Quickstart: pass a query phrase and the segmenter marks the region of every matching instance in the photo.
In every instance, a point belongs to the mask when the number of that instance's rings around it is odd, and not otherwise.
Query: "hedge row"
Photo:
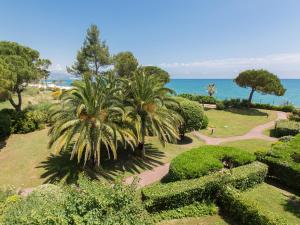
[[[219,171],[221,169],[225,166],[229,168],[235,167],[247,164],[251,162],[255,161],[256,157],[252,154],[234,147],[212,146],[204,146],[192,149],[174,158],[171,162],[169,172],[167,179],[169,181],[175,181],[180,180],[197,178],[208,174],[215,171]]]
[[[215,104],[217,103],[217,99],[212,96],[205,96],[201,95],[191,94],[184,93],[184,94],[177,95],[180,97],[186,98],[190,100],[199,102],[201,104]]]
[[[258,162],[253,162],[253,163],[235,168],[227,172],[218,172],[196,179],[173,182],[165,184],[158,184],[142,189],[142,196],[147,210],[153,212],[163,210],[171,209],[190,204],[197,201],[210,200],[215,199],[217,193],[220,187],[226,184],[230,184],[239,189],[244,190],[257,184],[263,182],[266,176],[268,169],[265,164]]]
[[[275,178],[283,184],[296,190],[300,191],[300,133],[293,139],[288,142],[280,142],[274,145],[271,150],[267,153],[263,155],[258,156],[259,160],[265,163],[269,166],[269,175]]]
[[[238,224],[247,225],[288,225],[287,221],[283,218],[277,215],[270,212],[266,212],[257,205],[255,201],[242,196],[237,189],[229,186],[226,186],[222,188],[218,197],[218,202],[222,208],[229,216],[240,223]]]
[[[271,130],[271,136],[276,137],[290,136],[294,136],[300,133],[300,122],[295,121],[291,120],[279,120],[281,121],[277,121],[275,125],[275,128]]]

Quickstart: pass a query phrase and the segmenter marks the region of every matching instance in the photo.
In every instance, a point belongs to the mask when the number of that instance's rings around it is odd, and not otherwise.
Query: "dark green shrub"
[[[274,213],[273,215],[270,210],[269,212],[265,212],[257,206],[256,202],[252,200],[242,196],[239,191],[232,187],[228,186],[224,186],[221,190],[218,196],[218,202],[224,211],[239,224],[244,225],[288,225],[287,221],[283,218]]]
[[[201,129],[206,128],[208,124],[208,118],[204,115],[204,111],[202,106],[198,103],[181,97],[175,97],[175,99],[180,105],[180,107],[178,107],[174,106],[175,111],[177,111],[182,117],[184,121],[182,125],[181,125],[179,129],[181,137],[183,138],[185,134],[185,133]]]
[[[288,142],[278,142],[277,144],[273,145],[271,150],[266,154],[259,156],[259,160],[265,163],[269,166],[269,175],[274,178],[275,178],[280,182],[285,185],[294,189],[300,191],[300,163],[295,156],[300,155],[300,133],[295,138]]]
[[[224,110],[225,109],[225,105],[224,105],[223,101],[218,101],[216,104],[216,109],[219,110]]]
[[[219,170],[226,166],[230,168],[235,167],[253,162],[255,159],[254,155],[245,151],[235,148],[231,147],[213,146],[203,146],[198,148],[192,149],[179,155],[172,160],[170,166],[169,173],[167,177],[167,181],[173,181],[187,179],[197,178]]]
[[[242,108],[249,107],[249,102],[247,100],[243,99],[227,99],[223,101],[223,103],[226,109],[227,108]]]
[[[279,120],[281,121],[277,121],[275,125],[275,128],[271,130],[270,135],[274,137],[292,136],[293,136],[297,135],[300,131],[300,122],[293,121],[289,120]]]
[[[197,201],[210,200],[215,199],[217,193],[220,188],[221,187],[227,184],[231,184],[238,189],[244,190],[257,184],[263,182],[266,176],[268,169],[264,163],[254,162],[253,163],[235,168],[226,172],[218,172],[195,179],[172,182],[165,184],[158,184],[147,187],[142,190],[142,194],[147,210],[151,212],[176,208],[182,206],[191,204]]]
[[[267,104],[255,103],[251,103],[251,107],[261,109],[273,110],[287,112],[293,112],[295,109],[296,108],[292,105],[288,105],[278,106]]]
[[[216,104],[217,102],[216,98],[215,98],[212,96],[205,96],[193,94],[189,94],[186,93],[182,94],[181,94],[177,96],[181,97],[194,101],[196,101],[201,104]]]
[[[0,139],[4,138],[10,135],[11,131],[11,121],[10,117],[7,113],[0,111]]]
[[[294,121],[300,122],[300,110],[294,110],[292,114],[289,116],[289,120],[293,120]]]

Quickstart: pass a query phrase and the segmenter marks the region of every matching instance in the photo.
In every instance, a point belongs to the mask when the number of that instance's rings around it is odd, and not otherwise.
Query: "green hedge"
[[[265,163],[269,166],[269,175],[275,178],[283,184],[296,190],[300,191],[300,133],[295,138],[288,142],[280,142],[274,145],[271,150],[267,153],[263,155],[258,156],[259,160]]]
[[[252,154],[234,147],[212,146],[203,146],[201,147],[192,149],[179,155],[171,161],[169,173],[165,180],[172,181],[197,178],[208,174],[212,172],[217,171],[223,168],[225,162],[229,168],[235,167],[249,163],[255,161],[256,157]]]
[[[217,103],[217,99],[212,96],[205,96],[201,95],[191,94],[183,93],[185,94],[180,94],[177,96],[181,97],[186,98],[190,100],[199,102],[201,104],[215,104]]]
[[[228,186],[222,188],[218,196],[218,202],[222,208],[230,217],[239,222],[239,224],[244,225],[283,225],[288,224],[285,219],[275,214],[271,214],[271,208],[269,212],[266,212],[260,208],[258,206],[255,201],[242,196],[239,191],[232,187]]]
[[[270,134],[274,137],[292,136],[298,135],[296,134],[300,133],[300,122],[289,120],[279,120],[281,121],[277,121],[275,125],[275,128],[271,130]]]
[[[215,199],[217,193],[220,187],[226,184],[230,184],[239,189],[244,190],[257,184],[263,182],[266,176],[268,169],[265,164],[258,162],[253,162],[253,163],[235,168],[227,172],[218,172],[196,179],[173,182],[165,184],[158,184],[142,189],[142,197],[145,202],[145,205],[148,211],[157,211],[171,209],[190,204],[197,201],[210,200]]]

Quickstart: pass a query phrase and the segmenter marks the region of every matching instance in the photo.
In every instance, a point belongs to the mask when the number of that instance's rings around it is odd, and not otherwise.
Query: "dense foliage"
[[[72,224],[109,224],[113,225],[117,224],[132,225],[136,224],[140,225],[145,224],[152,224],[147,214],[144,210],[137,198],[134,186],[127,186],[117,183],[112,186],[111,184],[97,181],[91,181],[81,177],[77,186],[66,186],[61,187],[53,185],[44,185],[37,188],[27,197],[22,198],[18,196],[14,198],[10,197],[5,201],[10,201],[3,210],[0,222],[7,225],[20,224],[46,225],[59,224],[63,225]]]
[[[116,76],[125,77],[130,77],[134,71],[136,71],[138,66],[138,62],[137,60],[131,52],[122,52],[120,53],[119,53],[113,57],[113,62],[115,73],[118,75]]]
[[[144,70],[142,71],[148,76],[155,76],[159,77],[160,81],[164,83],[166,83],[170,82],[170,76],[168,72],[158,67],[154,66],[144,66],[140,67],[140,70]]]
[[[271,150],[267,154],[259,156],[259,159],[269,165],[269,175],[277,179],[282,183],[290,187],[300,191],[300,133],[296,137],[287,142],[279,142],[273,146]]]
[[[22,103],[22,93],[26,88],[29,82],[37,81],[47,76],[50,73],[47,71],[48,67],[51,63],[49,60],[41,59],[39,55],[39,52],[28,47],[26,47],[14,42],[10,42],[2,41],[0,44],[0,100],[8,100],[15,109],[17,111],[21,111]],[[14,97],[16,93],[17,97],[17,103]]]
[[[201,104],[216,104],[217,102],[216,98],[215,98],[212,96],[207,96],[192,94],[182,93],[184,94],[180,94],[177,96],[181,97],[186,98],[193,101],[196,101]]]
[[[183,122],[179,129],[179,130],[181,138],[182,140],[185,135],[185,133],[206,128],[208,124],[208,118],[204,113],[203,107],[197,102],[193,101],[180,97],[176,97],[174,98],[179,104],[179,106],[175,106],[175,111],[177,111],[181,116],[183,118]]]
[[[248,100],[250,102],[252,101],[253,95],[255,91],[256,91],[263,94],[270,94],[280,96],[284,95],[285,91],[286,91],[282,85],[280,79],[275,75],[265,70],[247,70],[242,72],[234,79],[235,83],[241,87],[246,88],[250,88],[251,90]]]
[[[266,212],[257,206],[256,202],[252,200],[242,196],[238,190],[234,188],[229,186],[224,186],[222,190],[219,195],[218,201],[223,210],[233,219],[243,225],[286,225],[288,224],[285,218],[283,218],[276,214],[270,211]]]
[[[172,181],[179,180],[187,179],[191,179],[203,176],[215,171],[217,171],[225,167],[230,168],[235,167],[253,162],[255,159],[254,155],[245,151],[235,148],[231,147],[213,146],[202,146],[204,147],[195,148],[179,155],[171,161],[168,177],[168,180]]]
[[[272,135],[270,136],[277,137],[290,136],[294,136],[300,133],[300,122],[295,121],[291,120],[280,120],[275,123],[275,128],[271,130],[270,134]]]
[[[215,199],[217,193],[221,187],[228,184],[232,184],[235,188],[244,190],[257,184],[263,182],[267,174],[268,169],[266,165],[258,162],[253,162],[253,163],[222,172],[217,172],[209,175],[194,179],[172,182],[164,184],[157,184],[144,188],[142,191],[143,198],[147,209],[152,212],[157,211],[176,208],[181,206],[188,205],[194,202],[199,201]]]

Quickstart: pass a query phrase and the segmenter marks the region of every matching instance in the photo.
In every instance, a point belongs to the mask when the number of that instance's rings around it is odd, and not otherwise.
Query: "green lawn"
[[[226,142],[220,145],[226,146],[235,147],[246,151],[251,153],[260,152],[267,152],[269,149],[270,151],[271,145],[275,142],[258,139],[248,139],[250,140],[245,140],[230,142]]]
[[[197,218],[189,218],[179,219],[167,221],[163,221],[157,224],[158,225],[229,225],[223,218],[218,215],[215,215],[211,216],[205,216]]]
[[[242,196],[256,201],[259,207],[267,213],[272,213],[282,217],[287,220],[289,225],[295,225],[300,224],[300,197],[297,196],[291,193],[270,185],[265,183],[260,185],[243,193]]]
[[[243,135],[250,131],[253,128],[257,126],[268,122],[272,120],[275,120],[277,116],[276,113],[277,112],[265,110],[249,109],[241,109],[219,110],[210,109],[205,111],[205,112],[209,119],[209,125],[207,129],[201,131],[203,134],[214,137],[223,137]],[[215,129],[214,134],[211,134],[211,129],[213,126]]]

